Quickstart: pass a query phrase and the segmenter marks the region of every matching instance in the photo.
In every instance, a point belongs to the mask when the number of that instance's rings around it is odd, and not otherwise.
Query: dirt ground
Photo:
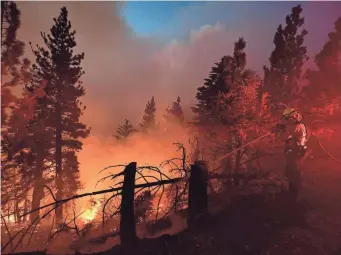
[[[284,194],[267,201],[254,199],[244,200],[239,200],[228,205],[224,210],[200,223],[197,228],[185,231],[173,236],[163,236],[157,239],[141,241],[134,251],[128,252],[122,252],[118,246],[108,251],[100,254],[127,254],[180,255],[290,255],[341,255],[341,165],[337,163],[320,150],[315,150],[314,159],[308,159],[302,163],[301,168],[303,175],[303,183],[298,201],[292,201]],[[273,159],[279,170],[283,167],[281,159]],[[333,148],[333,152],[339,152],[334,156],[341,158],[341,150]]]
[[[298,201],[291,201],[285,193],[269,201],[258,201],[254,199],[232,203],[224,210],[204,222],[196,229],[184,232],[172,237],[164,237],[152,244],[142,244],[137,254],[160,254],[231,255],[325,255],[341,255],[341,165],[330,158],[322,151],[315,148],[314,158],[305,160],[301,166],[303,177],[302,187]],[[281,169],[283,161],[274,159],[277,164],[277,169]],[[335,156],[340,157],[341,150]]]
[[[298,201],[291,201],[285,193],[269,201],[253,199],[249,200],[239,200],[230,204],[226,209],[200,223],[197,228],[180,233],[174,236],[163,236],[156,240],[142,241],[137,249],[130,254],[136,254],[198,255],[332,255],[341,255],[341,167],[333,160],[321,154],[319,156],[302,163],[303,181],[301,193]],[[129,254],[116,248],[110,251],[100,254]]]
[[[341,255],[341,168],[327,159],[318,159],[310,162],[301,167],[304,177],[302,191],[299,200],[295,202],[290,201],[286,196],[278,197],[271,202],[255,204],[251,203],[242,203],[233,205],[214,219],[216,224],[205,231],[202,245],[210,247],[203,247],[199,253],[199,248],[185,254],[228,254],[245,255],[249,254],[270,255],[300,254],[309,255]]]

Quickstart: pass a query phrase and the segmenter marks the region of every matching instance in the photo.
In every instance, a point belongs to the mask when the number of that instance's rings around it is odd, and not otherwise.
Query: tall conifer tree
[[[156,106],[154,97],[152,97],[150,101],[148,101],[145,109],[142,121],[140,124],[142,131],[147,131],[156,127]]]
[[[298,86],[301,76],[302,66],[308,58],[307,55],[307,50],[304,44],[304,38],[307,33],[306,29],[301,29],[304,24],[304,19],[301,15],[303,10],[301,6],[298,5],[294,7],[293,6],[291,14],[286,16],[286,23],[284,29],[282,25],[279,26],[273,40],[275,47],[269,59],[270,63],[270,67],[264,67],[264,89],[270,94],[272,103],[281,102],[286,104],[290,103],[298,92]]]
[[[54,24],[51,29],[50,34],[40,33],[47,48],[38,46],[33,51],[36,57],[36,65],[33,65],[33,69],[36,75],[42,79],[47,79],[49,83],[46,89],[46,98],[49,111],[47,128],[51,128],[54,133],[54,160],[56,172],[56,199],[59,200],[66,196],[62,193],[65,189],[65,176],[73,176],[69,173],[67,174],[62,171],[72,171],[76,168],[64,168],[65,164],[69,164],[70,157],[70,153],[78,151],[82,149],[82,145],[81,138],[85,138],[89,135],[90,129],[80,122],[80,117],[85,108],[79,100],[79,98],[85,95],[85,90],[80,81],[81,77],[84,73],[80,64],[84,58],[84,53],[80,54],[74,54],[74,49],[76,46],[75,36],[76,32],[72,31],[71,24],[68,18],[68,13],[67,8],[63,7],[58,18],[54,18]],[[59,223],[63,220],[63,211],[60,205],[56,210],[56,222]],[[73,156],[71,160],[75,161],[77,157]],[[77,170],[73,177],[77,178]]]

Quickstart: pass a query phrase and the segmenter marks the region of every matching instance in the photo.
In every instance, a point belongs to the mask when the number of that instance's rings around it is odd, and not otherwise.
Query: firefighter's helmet
[[[282,117],[286,119],[293,119],[297,121],[301,121],[302,120],[302,116],[301,115],[296,109],[292,108],[289,108],[289,107],[285,109],[282,114]]]

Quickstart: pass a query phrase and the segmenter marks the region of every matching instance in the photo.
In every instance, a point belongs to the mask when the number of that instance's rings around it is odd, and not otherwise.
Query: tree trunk
[[[14,186],[13,195],[13,212],[14,222],[18,223],[18,212],[19,208],[18,203],[18,188],[16,184],[17,184],[17,178],[15,175],[12,182],[13,188]]]
[[[134,246],[137,240],[136,231],[136,224],[134,214],[134,196],[135,190],[134,190],[136,170],[137,164],[136,162],[132,162],[126,166],[124,176],[123,186],[122,191],[122,197],[120,215],[121,213],[120,226],[120,234],[122,248],[123,247],[129,248]]]
[[[191,174],[189,182],[188,205],[188,226],[190,227],[194,225],[197,218],[203,215],[207,214],[208,210],[207,186],[208,182],[208,172],[205,161],[196,161],[191,167]]]
[[[56,188],[57,190],[56,195],[56,199],[58,200],[62,200],[63,198],[63,191],[62,170],[62,118],[61,106],[59,102],[60,97],[61,99],[60,93],[57,94],[59,94],[57,98],[56,109],[56,137],[55,144],[56,150],[55,154],[56,166]],[[57,225],[62,223],[63,221],[63,207],[64,206],[60,205],[56,208],[55,212],[56,217],[55,217]]]
[[[233,149],[233,132],[231,131],[229,131],[228,142],[227,146],[228,150],[228,153],[231,153]],[[230,172],[232,169],[232,157],[228,157],[225,161],[225,164],[226,170]]]
[[[1,1],[1,34],[2,36],[3,35],[3,31],[4,19],[5,3],[5,1]],[[3,41],[4,39],[1,35],[1,42],[1,46],[3,46]]]
[[[19,215],[20,217],[19,203],[17,195],[17,192],[15,192],[14,207],[14,213],[15,221],[16,223],[20,223],[20,220]]]
[[[42,180],[42,178],[38,178],[40,179],[35,180],[34,186],[33,193],[32,197],[31,210],[33,210],[40,207],[40,204],[43,191],[43,188],[41,184]],[[39,216],[40,212],[39,210],[36,211],[31,213],[30,216],[30,220],[32,224],[38,216]]]
[[[257,155],[256,153],[257,157],[257,163],[258,171],[261,171],[262,169],[261,163],[260,160],[260,155],[258,147],[257,149]]]
[[[38,151],[37,155],[35,171],[34,176],[34,184],[33,193],[32,197],[31,210],[33,210],[40,207],[40,203],[43,196],[43,178],[42,174],[43,164],[43,160],[41,152],[41,148],[39,148]],[[30,214],[30,220],[32,224],[39,215],[40,211],[39,210]]]
[[[243,153],[239,150],[240,151],[237,151],[236,157],[235,168],[235,172],[236,172],[238,173],[240,169],[241,160],[242,154]]]
[[[26,214],[29,210],[29,201],[27,197],[27,193],[26,192],[24,203],[24,209],[23,214]],[[26,222],[28,218],[26,217],[28,216],[24,216],[23,218],[22,216],[22,222]]]

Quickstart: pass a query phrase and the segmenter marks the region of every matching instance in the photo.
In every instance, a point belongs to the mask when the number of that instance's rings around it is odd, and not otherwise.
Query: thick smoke
[[[22,13],[21,18],[22,24],[17,36],[26,43],[43,45],[40,32],[48,32],[53,23],[52,18],[58,16],[62,5],[67,7],[72,26],[76,30],[77,52],[86,52],[83,67],[86,73],[82,79],[87,93],[83,100],[87,107],[82,121],[93,128],[90,137],[83,141],[84,145],[79,155],[81,178],[84,188],[81,192],[94,191],[96,182],[104,176],[97,173],[102,169],[110,165],[123,164],[135,161],[140,165],[148,164],[155,165],[180,154],[172,143],[181,142],[186,144],[191,135],[185,128],[168,129],[168,132],[161,131],[150,135],[137,134],[133,136],[123,145],[117,142],[112,136],[118,124],[122,123],[125,118],[130,119],[137,128],[145,106],[150,97],[155,96],[159,123],[166,107],[180,96],[187,120],[191,118],[190,108],[195,102],[195,93],[197,88],[209,74],[211,66],[223,56],[232,53],[234,42],[240,37],[244,37],[247,43],[247,52],[248,67],[256,69],[262,77],[262,66],[268,63],[268,57],[273,49],[272,40],[278,24],[283,23],[285,15],[291,10],[277,7],[273,13],[270,7],[264,8],[249,8],[244,4],[237,8],[241,21],[233,21],[229,27],[218,21],[202,24],[187,19],[195,17],[200,18],[215,12],[214,4],[207,3],[211,8],[198,7],[188,10],[191,14],[180,13],[176,23],[182,23],[187,33],[184,40],[172,40],[167,46],[156,38],[142,38],[137,36],[120,15],[120,11],[124,4],[115,2],[19,2],[18,6]],[[308,32],[307,43],[310,56],[314,56],[321,48],[327,38],[327,33],[332,30],[335,13],[340,9],[340,5],[328,3],[307,3],[304,7]],[[54,248],[70,239],[68,234],[59,236],[50,250],[64,252]],[[117,243],[117,239],[110,239],[103,245],[108,248]],[[28,46],[25,55],[34,61],[30,48]],[[99,185],[96,189],[108,188],[109,183]],[[86,204],[85,199],[77,205],[79,210]],[[333,15],[328,16],[328,22],[323,18],[330,10]],[[176,230],[171,230],[172,234],[183,227],[179,222]]]
[[[233,44],[239,37],[244,37],[247,43],[247,52],[248,67],[257,70],[262,77],[262,66],[268,63],[268,58],[273,48],[273,37],[278,25],[284,22],[284,17],[290,12],[291,4],[277,3],[218,3],[207,3],[189,8],[186,13],[181,11],[173,18],[176,19],[164,27],[176,36],[184,32],[185,36],[166,44],[159,37],[140,37],[135,34],[133,29],[128,26],[121,14],[124,4],[115,2],[18,2],[21,12],[22,24],[17,36],[27,44],[26,55],[34,61],[28,42],[42,45],[41,31],[48,32],[53,23],[52,18],[58,16],[62,5],[67,7],[72,26],[76,30],[77,52],[85,52],[84,69],[86,73],[82,79],[87,92],[83,100],[87,107],[84,116],[84,122],[92,127],[92,135],[106,138],[112,133],[116,126],[126,118],[131,119],[135,124],[141,118],[146,102],[154,95],[160,116],[165,108],[179,96],[183,98],[182,103],[187,113],[191,113],[189,107],[193,105],[196,89],[208,75],[213,63],[219,61],[223,55],[232,54]],[[332,30],[333,24],[337,17],[338,3],[305,3],[303,7],[306,20],[305,26],[308,30],[307,41],[309,55],[314,56],[326,41],[328,32]],[[223,6],[238,13],[238,17],[220,22],[219,17],[212,20],[212,13],[217,12],[217,16],[221,11]],[[171,34],[167,34],[167,38],[172,38]],[[326,18],[316,19],[317,16]],[[208,24],[200,20],[207,20]]]

